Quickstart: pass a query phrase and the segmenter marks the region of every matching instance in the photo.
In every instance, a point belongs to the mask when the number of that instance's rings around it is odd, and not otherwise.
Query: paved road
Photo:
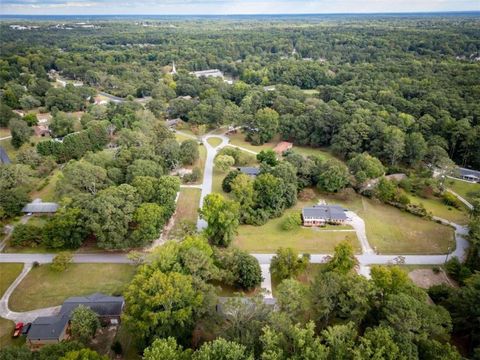
[[[8,136],[0,138],[0,141],[9,139],[13,136]]]
[[[105,92],[99,91],[98,94],[108,98],[109,99],[114,102],[119,103],[124,102],[125,100],[125,99]]]

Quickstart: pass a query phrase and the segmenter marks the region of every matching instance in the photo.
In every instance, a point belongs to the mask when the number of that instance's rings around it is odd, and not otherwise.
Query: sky
[[[456,11],[480,11],[480,0],[325,0],[313,0],[309,1],[297,0],[163,0],[146,0],[142,1],[128,0],[0,0],[0,14],[56,15],[126,14],[131,15],[141,14],[154,15],[200,15],[207,14],[212,15],[235,14],[296,14],[319,13],[367,13],[390,12],[433,12]]]

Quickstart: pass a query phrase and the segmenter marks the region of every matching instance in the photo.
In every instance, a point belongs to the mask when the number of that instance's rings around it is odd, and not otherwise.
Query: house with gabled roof
[[[347,221],[347,217],[344,208],[338,205],[315,205],[310,207],[304,207],[302,210],[302,216],[303,226],[307,226],[311,227],[316,226],[323,226],[327,224],[342,224]]]

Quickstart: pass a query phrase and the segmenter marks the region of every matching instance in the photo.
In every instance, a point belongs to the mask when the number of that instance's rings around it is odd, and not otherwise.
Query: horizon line
[[[168,13],[146,14],[142,13],[122,14],[59,14],[30,14],[24,13],[0,14],[0,18],[6,16],[27,16],[31,17],[52,16],[121,16],[178,16],[182,17],[195,16],[290,16],[313,15],[383,15],[416,14],[451,14],[474,13],[480,13],[480,9],[474,9],[470,10],[464,10],[424,11],[392,11],[384,12],[386,11],[370,12],[330,12],[320,13],[316,12],[308,13],[253,13],[249,14],[243,13],[227,13],[223,14],[205,13],[180,14],[176,13]]]

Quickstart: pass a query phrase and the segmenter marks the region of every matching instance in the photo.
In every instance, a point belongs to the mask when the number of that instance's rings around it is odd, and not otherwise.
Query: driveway
[[[363,255],[364,254],[374,254],[374,250],[371,247],[367,239],[366,230],[364,220],[357,215],[357,214],[352,211],[346,211],[346,214],[349,219],[348,224],[352,226],[356,233],[357,237],[360,242]]]

